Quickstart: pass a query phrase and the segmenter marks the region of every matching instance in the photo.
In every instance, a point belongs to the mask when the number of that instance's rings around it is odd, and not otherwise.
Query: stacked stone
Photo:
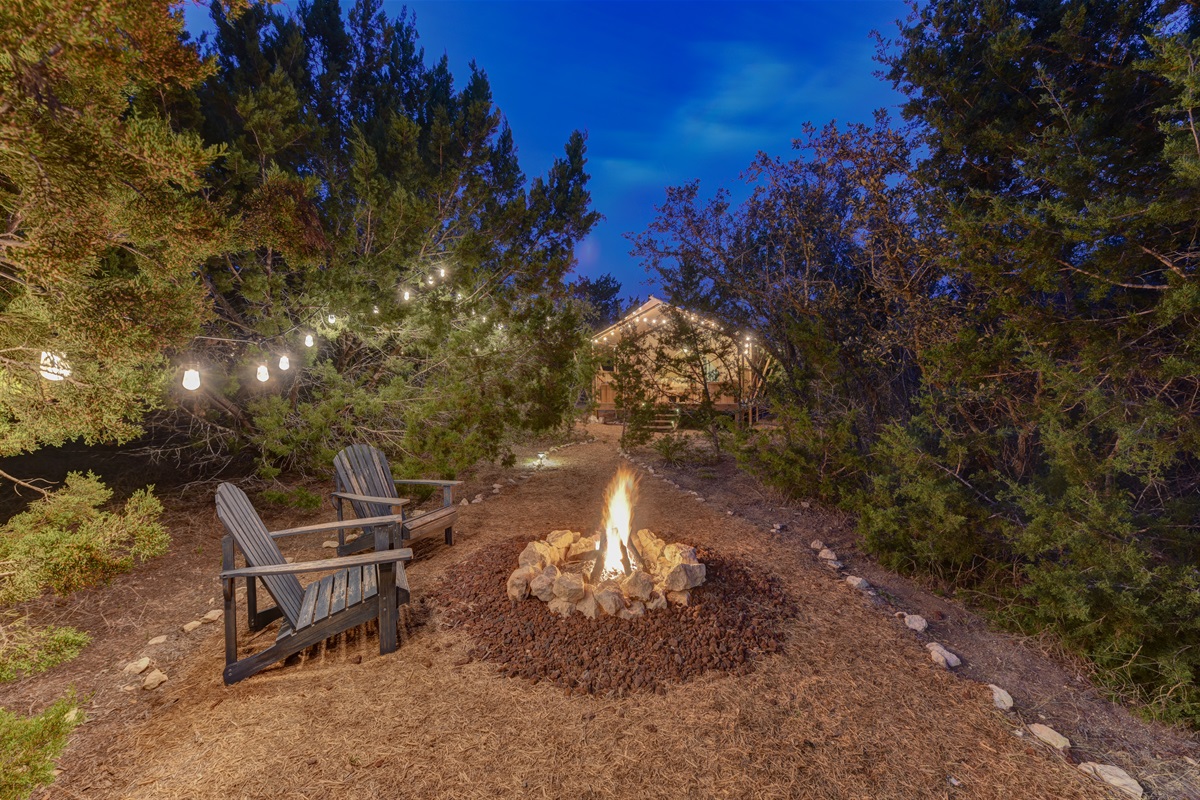
[[[668,544],[647,529],[641,529],[630,538],[645,562],[644,566],[621,578],[608,578],[593,586],[588,578],[595,560],[585,557],[597,551],[597,537],[583,537],[579,532],[567,530],[552,531],[545,540],[532,541],[520,555],[518,568],[508,577],[507,595],[516,602],[533,597],[548,603],[551,611],[563,617],[578,613],[593,620],[602,613],[624,619],[640,617],[648,611],[664,608],[669,602],[685,606],[689,604],[691,590],[702,584],[706,576],[706,567],[698,561],[694,547],[678,543]]]

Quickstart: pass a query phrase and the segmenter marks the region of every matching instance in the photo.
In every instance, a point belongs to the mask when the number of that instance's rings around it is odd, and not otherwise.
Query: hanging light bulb
[[[199,371],[193,368],[188,368],[184,373],[182,383],[184,388],[190,391],[194,391],[199,388],[201,382]]]
[[[39,373],[44,379],[52,381],[60,381],[70,376],[71,370],[62,353],[54,353],[43,351],[40,356],[39,367]]]
[[[446,269],[444,268],[440,268],[439,270],[439,274],[441,278],[445,278],[446,276]]]
[[[307,334],[304,339],[304,343],[306,347],[312,347],[314,344],[314,339],[311,334]]]
[[[264,364],[258,366],[256,374],[257,379],[261,382],[266,382],[269,378],[269,372],[266,365]]]
[[[290,361],[288,355],[284,355],[280,357],[278,365],[281,371],[287,371],[290,367]]]
[[[376,306],[373,306],[373,314],[379,314],[379,308],[376,304]]]
[[[406,289],[406,290],[403,291],[403,300],[405,301],[409,301],[411,296],[410,291]]]
[[[330,324],[335,324],[337,320],[336,315],[331,313],[327,317],[327,322]]]
[[[435,281],[434,280],[434,279],[431,275],[428,280],[429,285],[433,285]]]

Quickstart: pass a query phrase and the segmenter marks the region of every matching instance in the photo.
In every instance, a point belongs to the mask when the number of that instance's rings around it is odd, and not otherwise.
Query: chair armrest
[[[393,479],[394,484],[426,485],[433,486],[455,486],[462,485],[464,481],[442,480],[421,480]]]
[[[256,577],[268,575],[296,574],[357,566],[366,566],[412,560],[414,554],[410,548],[371,552],[345,557],[287,564],[266,565],[221,571],[220,579],[233,579],[241,577]]]
[[[352,528],[401,523],[403,519],[402,515],[397,514],[369,518],[327,522],[296,528],[273,532],[269,534],[273,539],[288,536]]]
[[[334,492],[330,495],[335,498],[339,498],[354,501],[370,502],[390,505],[396,507],[407,504],[411,501],[406,498],[370,496],[343,492]]]

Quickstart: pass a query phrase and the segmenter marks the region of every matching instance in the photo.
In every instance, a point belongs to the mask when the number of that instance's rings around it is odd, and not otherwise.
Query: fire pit
[[[565,618],[576,612],[593,619],[602,613],[628,620],[671,604],[689,605],[691,591],[705,582],[706,567],[697,560],[695,548],[683,543],[668,544],[646,528],[632,533],[632,518],[637,489],[635,474],[621,466],[607,489],[604,516],[599,533],[589,537],[570,530],[552,531],[544,540],[531,541],[519,556],[517,569],[507,579],[507,593],[512,600],[520,601],[533,597],[548,603],[551,611]]]

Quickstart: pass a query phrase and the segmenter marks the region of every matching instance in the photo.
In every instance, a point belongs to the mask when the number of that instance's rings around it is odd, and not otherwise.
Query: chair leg
[[[379,564],[378,569],[378,611],[380,646],[380,655],[392,653],[396,650],[398,645],[397,632],[397,593],[395,564]]]
[[[444,532],[445,541],[446,545],[454,545],[454,532],[453,527],[447,527]]]

